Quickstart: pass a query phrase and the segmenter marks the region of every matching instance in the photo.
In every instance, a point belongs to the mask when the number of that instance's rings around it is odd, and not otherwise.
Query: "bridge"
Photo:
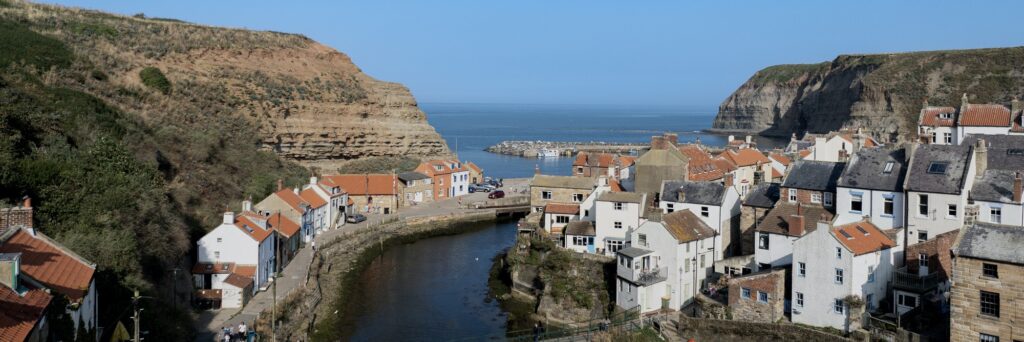
[[[468,208],[477,209],[493,209],[497,216],[510,216],[516,214],[525,214],[530,212],[530,200],[528,196],[524,195],[514,195],[498,199],[489,199],[484,201],[472,202],[467,205]]]

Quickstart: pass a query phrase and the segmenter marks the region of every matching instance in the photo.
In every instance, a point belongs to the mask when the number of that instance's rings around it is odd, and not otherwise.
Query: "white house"
[[[580,220],[591,221],[596,221],[596,203],[598,197],[606,192],[612,191],[608,178],[600,177],[597,182],[597,185],[591,193],[587,195],[579,205],[580,210],[579,215]]]
[[[715,232],[693,213],[685,209],[662,216],[663,222],[647,221],[630,234],[630,247],[620,250],[617,254],[616,305],[625,309],[631,309],[640,306],[640,312],[645,313],[664,308],[676,310],[689,303],[703,286],[713,267]]]
[[[256,268],[251,276],[254,281],[254,291],[263,289],[272,281],[275,270],[275,246],[276,236],[271,229],[267,229],[267,222],[265,217],[251,212],[246,212],[236,216],[234,212],[225,212],[221,225],[212,230],[197,241],[197,268],[203,269],[208,265],[217,265],[232,264],[236,267],[248,266]],[[217,289],[217,283],[207,284],[205,279],[196,278],[197,287],[201,289]],[[244,275],[249,272],[240,272]]]
[[[268,213],[280,213],[292,221],[299,224],[301,233],[302,241],[307,243],[311,241],[315,234],[314,221],[314,213],[310,208],[310,204],[303,199],[295,189],[284,188],[281,180],[278,180],[278,191],[268,196],[257,204],[255,207],[259,212]],[[243,211],[249,210],[243,204]]]
[[[904,186],[906,191],[908,212],[906,220],[907,226],[908,245],[926,241],[933,237],[946,232],[959,229],[963,226],[968,195],[975,179],[976,165],[975,153],[985,153],[984,143],[982,139],[977,152],[967,145],[915,145],[909,165]]]
[[[562,234],[565,227],[570,221],[579,220],[580,218],[580,204],[550,203],[545,205],[543,215],[543,227],[553,234]]]
[[[564,229],[564,247],[575,252],[584,253],[596,253],[596,248],[595,240],[596,232],[593,221],[572,221],[567,224]]]
[[[767,213],[761,222],[756,226],[754,234],[755,258],[759,270],[768,269],[792,264],[793,248],[794,243],[803,236],[817,229],[816,221],[823,219],[831,221],[833,214],[820,205],[793,203],[779,201],[773,209]]]
[[[327,179],[318,181],[317,177],[311,177],[310,184],[305,188],[314,190],[319,197],[327,202],[327,228],[336,228],[345,224],[348,211],[348,194],[341,186]]]
[[[1011,103],[1011,109],[999,104],[970,104],[966,92],[961,98],[960,108],[930,106],[926,100],[919,116],[919,127],[918,134],[922,141],[926,143],[945,145],[959,145],[965,142],[966,136],[979,134],[992,135],[1024,135],[1024,116],[1022,112],[1021,103],[1015,98]]]
[[[959,141],[955,139],[956,135],[955,124],[956,109],[952,107],[940,107],[930,106],[929,106],[926,100],[921,110],[919,121],[919,136],[931,144],[948,145],[958,145]]]
[[[469,172],[468,168],[462,167],[461,163],[457,161],[449,161],[450,165],[449,166],[452,171],[450,174],[450,179],[449,196],[452,197],[466,195],[470,192],[468,191],[470,182],[469,177]]]
[[[905,198],[903,188],[906,172],[906,156],[905,149],[888,149],[880,147],[862,149],[854,154],[839,179],[837,185],[835,209],[836,215],[835,224],[842,224],[859,221],[867,217],[880,229],[889,229],[903,227]]]
[[[739,227],[739,216],[741,211],[740,200],[740,194],[736,188],[717,182],[696,182],[677,180],[667,180],[663,182],[659,206],[665,214],[687,209],[694,213],[718,235],[714,242],[716,251],[715,260],[720,260],[741,252],[741,243]]]
[[[984,149],[976,147],[976,178],[970,192],[969,198],[975,208],[977,222],[1024,227],[1024,210],[1021,197],[1021,180],[1024,169],[1024,136],[971,135],[966,137],[964,143],[977,146],[978,141],[983,141],[986,145]],[[982,156],[986,156],[983,164],[981,160]]]
[[[855,296],[864,302],[865,310],[874,310],[886,296],[888,286],[893,270],[900,265],[895,252],[900,246],[867,220],[832,227],[828,222],[817,222],[819,228],[797,240],[794,245],[792,277],[791,314],[792,322],[822,327],[831,327],[847,332],[851,330],[851,321],[861,321],[856,311],[851,313],[848,298]]]
[[[640,226],[646,199],[646,194],[630,192],[607,192],[599,196],[596,202],[595,239],[597,246],[597,253],[610,255],[623,248],[628,238],[628,232]]]
[[[317,235],[321,233],[325,230],[330,229],[331,225],[330,214],[331,207],[328,203],[327,199],[325,199],[316,191],[315,187],[311,186],[299,192],[299,197],[307,204],[312,216],[312,224],[313,234]]]
[[[865,147],[874,147],[879,145],[873,138],[866,135],[859,129],[856,132],[847,130],[837,132],[833,132],[826,135],[814,137],[814,145],[810,150],[810,154],[803,159],[810,160],[832,162],[840,162],[845,161],[854,153]]]

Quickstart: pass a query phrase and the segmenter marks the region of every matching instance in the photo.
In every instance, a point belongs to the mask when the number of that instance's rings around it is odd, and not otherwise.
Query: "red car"
[[[491,199],[497,199],[505,197],[505,195],[504,191],[500,190],[495,190],[488,194],[488,198]]]

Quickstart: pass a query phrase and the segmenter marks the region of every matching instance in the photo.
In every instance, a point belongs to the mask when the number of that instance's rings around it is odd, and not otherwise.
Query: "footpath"
[[[326,243],[349,233],[361,231],[388,221],[402,219],[440,216],[485,211],[480,209],[469,209],[472,203],[487,201],[487,193],[472,193],[459,198],[440,201],[408,207],[400,208],[397,214],[368,214],[366,221],[359,223],[348,223],[320,233],[315,237],[316,245],[322,246]],[[242,321],[251,328],[254,321],[261,312],[271,308],[275,298],[272,288],[268,288],[252,297],[246,306],[240,309],[224,309],[201,311],[195,321],[196,341],[216,341],[220,333],[225,326],[237,327]],[[299,250],[290,262],[281,271],[280,275],[275,281],[278,301],[286,297],[296,289],[304,287],[313,257],[312,248],[308,245]],[[528,179],[510,179],[505,181],[505,186],[501,189],[506,192],[506,196],[525,196],[529,189]]]

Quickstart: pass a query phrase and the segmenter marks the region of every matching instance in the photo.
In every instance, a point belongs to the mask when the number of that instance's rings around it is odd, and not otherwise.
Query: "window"
[[[810,199],[811,203],[821,203],[822,199],[822,197],[820,193],[812,193]]]
[[[862,212],[863,206],[863,197],[862,193],[851,193],[850,211],[853,212],[858,213]]]
[[[994,207],[990,209],[990,221],[993,223],[1000,223],[1001,221],[1001,208],[998,208]]]
[[[639,234],[638,237],[638,244],[641,246],[647,246],[647,238],[646,234]]]
[[[584,199],[584,195],[579,193],[575,193],[574,195],[573,193],[573,202],[574,202],[578,203],[583,201]]]
[[[983,275],[987,277],[996,278],[998,278],[998,265],[994,264],[987,263],[983,263]]]
[[[614,210],[623,210],[623,203],[619,202],[615,202],[614,205]]]
[[[804,298],[803,293],[799,292],[796,292],[796,306],[799,307],[803,307],[804,305]]]
[[[955,204],[948,204],[947,218],[956,218],[957,216],[957,205]]]
[[[672,203],[667,203],[666,206],[666,213],[670,213],[674,212],[674,204]]]
[[[555,217],[555,223],[562,224],[566,224],[568,223],[570,218],[569,216],[562,215],[558,215],[556,216]]]
[[[220,255],[220,252],[219,251],[215,251],[214,253],[215,259],[219,259]]]
[[[220,243],[221,241],[222,243],[222,238],[220,237],[219,236],[216,240],[216,242]]]
[[[844,279],[844,273],[843,269],[837,268],[835,270],[835,278],[834,282],[837,284],[842,284]]]
[[[980,300],[981,314],[994,317],[999,317],[1000,309],[999,294],[991,292],[984,291],[980,291]]]
[[[874,266],[869,266],[868,269],[868,277],[867,282],[869,283],[873,283],[875,280]]]
[[[836,258],[838,259],[842,259],[842,248],[840,247],[836,247]]]
[[[909,307],[916,307],[917,305],[917,298],[916,296],[906,295],[901,293],[897,296],[898,298],[897,299],[898,305]]]
[[[931,162],[927,170],[927,173],[932,174],[945,174],[949,163],[947,162]]]
[[[918,241],[920,242],[924,242],[928,240],[928,233],[925,231],[918,231]]]
[[[706,267],[705,262],[705,255],[703,254],[701,255],[700,256],[700,266],[701,268],[705,268]]]
[[[701,216],[704,217],[709,217],[710,213],[710,208],[706,206],[702,206],[701,209]]]
[[[742,288],[741,291],[742,298],[749,299],[751,298],[751,290],[748,288]]]
[[[887,161],[885,165],[883,171],[884,174],[891,174],[894,166],[894,162],[892,161]]]
[[[952,144],[952,134],[950,133],[944,133],[944,138],[945,144]]]
[[[844,312],[844,304],[842,300],[843,299],[835,299],[834,301],[833,308],[834,312],[839,314],[843,314]]]
[[[617,229],[622,229],[622,222],[614,222],[614,228]]]
[[[768,293],[758,291],[758,301],[763,303],[767,303],[768,301]]]
[[[797,200],[797,189],[790,189],[788,190],[789,198],[789,202],[796,202]]]
[[[891,195],[887,195],[883,200],[883,214],[891,216],[894,212],[894,197]]]
[[[918,257],[918,261],[919,267],[928,267],[928,255],[924,253],[919,253]]]
[[[614,253],[622,249],[623,245],[623,241],[617,240],[607,240],[606,243],[607,250],[612,253]]]
[[[986,333],[980,333],[979,340],[981,342],[999,342],[999,337],[994,335],[984,334]]]
[[[686,260],[683,262],[684,266],[684,273],[688,273],[690,272],[690,268],[691,262],[688,260]]]
[[[833,194],[829,192],[825,192],[827,193],[824,193],[824,205],[830,207],[833,205]]]
[[[769,249],[769,235],[767,234],[759,234],[759,249],[765,250]]]
[[[582,174],[583,174],[583,169],[584,171],[583,167],[578,167],[577,169],[577,173]]]
[[[552,199],[552,192],[550,191],[542,191],[542,199]]]
[[[918,214],[924,216],[928,215],[928,196],[923,194],[919,194],[918,196],[919,208]]]
[[[805,277],[806,275],[806,263],[802,262],[799,262],[798,265],[798,275],[801,277]]]

